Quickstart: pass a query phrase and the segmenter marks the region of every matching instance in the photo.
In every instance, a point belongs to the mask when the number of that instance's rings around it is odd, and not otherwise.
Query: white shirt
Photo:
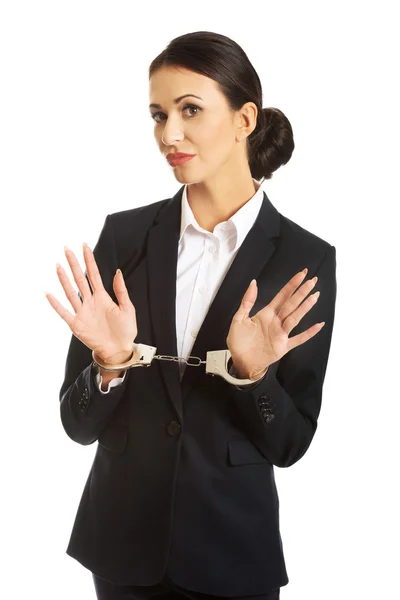
[[[253,197],[249,200],[228,220],[216,225],[212,233],[203,229],[196,220],[187,200],[187,184],[184,188],[181,201],[181,223],[177,262],[176,319],[176,329],[178,356],[188,358],[199,330],[211,304],[242,243],[253,225],[259,213],[263,200],[263,191],[260,183],[253,178],[256,191]],[[107,392],[101,389],[102,378],[99,371],[96,375],[96,382],[101,392],[106,395],[111,388],[122,383],[126,375],[126,370],[121,378],[115,378],[109,383]],[[187,365],[180,361],[179,366],[181,379]]]

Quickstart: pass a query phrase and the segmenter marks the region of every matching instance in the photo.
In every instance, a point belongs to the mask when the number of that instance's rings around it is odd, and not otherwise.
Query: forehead
[[[166,104],[173,104],[174,99],[185,94],[193,94],[201,97],[204,101],[211,102],[218,100],[220,101],[222,95],[219,89],[217,82],[205,76],[181,67],[169,67],[165,66],[158,69],[151,77],[149,81],[149,97],[151,103]],[[186,101],[190,101],[189,97]]]

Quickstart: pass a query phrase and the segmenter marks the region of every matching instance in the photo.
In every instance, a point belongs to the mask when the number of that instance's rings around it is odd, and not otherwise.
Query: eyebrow
[[[184,98],[189,96],[197,98],[201,100],[203,100],[202,98],[193,94],[186,94],[179,97],[174,100],[174,103],[177,104]],[[153,103],[149,105],[149,108],[153,108],[152,107],[160,109],[161,108],[162,108],[160,104],[157,104]]]

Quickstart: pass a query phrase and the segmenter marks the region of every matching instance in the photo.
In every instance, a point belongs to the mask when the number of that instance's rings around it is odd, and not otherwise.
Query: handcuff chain
[[[206,360],[202,360],[198,357],[190,356],[188,358],[165,355],[155,355],[156,347],[144,344],[135,344],[132,356],[128,361],[111,367],[103,364],[97,360],[94,350],[92,352],[93,364],[108,371],[114,372],[129,369],[135,367],[150,367],[153,359],[178,362],[183,362],[190,366],[195,366],[206,365],[206,373],[213,376],[217,375],[225,379],[228,383],[237,384],[241,386],[254,383],[253,379],[240,379],[231,375],[227,370],[228,362],[231,357],[230,349],[206,351]],[[137,352],[134,351],[137,350],[140,358],[137,361]],[[194,360],[198,362],[189,362]]]
[[[206,360],[202,360],[198,357],[190,356],[187,359],[183,357],[175,357],[167,355],[154,355],[153,358],[154,359],[170,361],[179,362],[183,362],[187,364],[189,366],[194,366],[196,367],[201,365],[202,364],[206,364]],[[196,363],[198,364],[188,362],[190,359],[194,359],[200,362]]]

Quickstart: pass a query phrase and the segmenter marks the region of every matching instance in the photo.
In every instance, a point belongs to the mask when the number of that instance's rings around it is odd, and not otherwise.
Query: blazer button
[[[275,417],[275,415],[273,414],[269,414],[264,417],[264,421],[268,423],[272,421]]]
[[[172,436],[178,436],[181,430],[181,426],[179,422],[175,421],[172,421],[168,423],[166,427],[167,433]]]

